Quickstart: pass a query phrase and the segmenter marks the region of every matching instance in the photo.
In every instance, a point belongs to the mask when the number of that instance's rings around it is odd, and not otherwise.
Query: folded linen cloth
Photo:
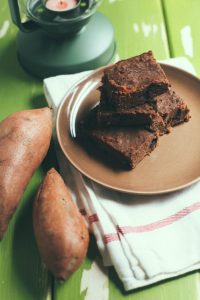
[[[66,159],[57,144],[56,149],[61,173],[71,191],[74,200],[90,225],[96,239],[105,266],[113,265],[119,277],[123,283],[125,290],[129,290],[145,286],[159,281],[165,279],[177,276],[200,268],[200,183],[197,183],[186,189],[166,195],[146,196],[134,195],[117,192],[106,188],[81,175]],[[57,76],[50,78],[44,80],[44,90],[47,101],[53,108],[55,116],[58,107],[65,95],[72,85],[92,71],[89,71],[77,74]],[[175,65],[188,71],[195,73],[194,69],[190,63],[186,58],[179,58],[166,61],[169,64]]]

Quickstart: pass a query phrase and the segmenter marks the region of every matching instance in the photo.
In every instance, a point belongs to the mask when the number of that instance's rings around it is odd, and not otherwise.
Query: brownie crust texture
[[[104,129],[97,128],[93,129],[87,129],[84,127],[84,131],[80,131],[80,136],[83,142],[83,136],[85,145],[88,141],[93,143],[93,150],[97,149],[98,157],[102,158],[105,162],[105,156],[107,161],[108,161],[117,168],[121,169],[120,168],[128,170],[134,169],[139,162],[147,155],[151,153],[156,146],[157,145],[158,137],[155,133],[152,133],[146,130],[127,127],[117,128],[115,127]],[[90,148],[92,144],[88,144]]]
[[[152,97],[159,95],[163,93],[167,90],[169,86],[169,82],[164,72],[153,56],[152,51],[150,51],[140,55],[124,60],[123,60],[104,70],[104,74],[102,78],[102,86],[100,87],[101,95],[101,105],[112,108],[114,110],[121,110],[133,107],[144,103],[152,100]]]

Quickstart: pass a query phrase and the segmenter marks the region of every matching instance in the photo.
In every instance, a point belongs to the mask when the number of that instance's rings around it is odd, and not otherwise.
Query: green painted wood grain
[[[111,21],[114,27],[117,44],[117,52],[121,58],[127,58],[141,53],[150,49],[154,52],[156,57],[161,60],[169,57],[168,41],[167,40],[163,15],[162,8],[160,0],[104,0],[99,10],[106,15]]]
[[[169,40],[170,52],[173,57],[180,56],[186,56],[193,64],[198,74],[200,75],[200,61],[199,57],[200,49],[200,37],[199,30],[200,20],[199,16],[200,8],[200,0],[181,1],[183,0],[163,0],[163,6],[165,15],[168,34]]]
[[[89,254],[83,265],[69,280],[62,284],[55,282],[52,286],[52,281],[41,262],[33,235],[31,215],[33,197],[37,188],[47,169],[51,166],[56,164],[54,150],[52,146],[45,161],[33,177],[24,195],[20,205],[10,225],[4,240],[0,244],[0,300],[41,300],[53,298],[59,300],[76,300],[85,298],[85,293],[80,294],[80,282],[83,270],[91,268],[91,262],[95,259],[97,251],[93,240],[90,244]],[[152,49],[159,60],[169,57],[169,53],[161,4],[159,0],[105,0],[99,10],[111,19],[115,29],[117,44],[117,52],[121,58],[124,58]],[[1,0],[0,13],[0,30],[8,19],[10,25],[6,35],[0,39],[0,120],[12,112],[19,110],[40,107],[45,105],[42,89],[42,83],[24,72],[19,65],[16,56],[15,38],[17,29],[11,24],[8,9],[7,0]],[[128,293],[124,292],[120,282],[112,268],[109,273],[110,300],[118,299],[149,300],[197,300],[199,296],[199,273],[196,273],[155,285],[141,290]],[[175,56],[179,52],[173,37],[169,34],[171,51]],[[172,23],[169,6],[165,2],[165,7],[168,23]],[[188,5],[183,3],[191,1],[181,1],[181,5]],[[197,1],[193,1],[197,7]],[[172,3],[174,1],[165,1]]]

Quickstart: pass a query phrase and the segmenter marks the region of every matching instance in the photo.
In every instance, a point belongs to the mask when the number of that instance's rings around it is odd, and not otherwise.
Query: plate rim
[[[79,85],[89,77],[94,74],[109,67],[112,65],[108,65],[102,67],[95,70],[91,70],[91,73],[87,74],[73,84],[68,90],[60,104],[57,110],[56,119],[56,134],[58,142],[59,145],[65,157],[68,161],[78,172],[94,182],[97,183],[106,188],[116,191],[129,194],[142,195],[159,195],[171,193],[182,190],[192,185],[200,180],[200,174],[196,179],[192,180],[187,183],[180,185],[177,187],[170,188],[154,191],[140,191],[121,188],[112,185],[112,186],[101,181],[97,179],[94,179],[93,177],[83,170],[75,163],[73,161],[65,150],[65,148],[62,143],[59,128],[60,114],[61,116],[62,109],[66,101],[68,96],[74,88],[75,86]],[[165,63],[160,63],[161,67],[163,66],[168,68],[171,69],[177,70],[181,72],[195,80],[200,84],[200,78],[199,78],[193,74],[179,67],[170,65],[171,64]]]

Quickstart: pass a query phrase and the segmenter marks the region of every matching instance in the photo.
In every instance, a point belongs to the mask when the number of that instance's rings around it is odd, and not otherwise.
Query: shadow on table
[[[0,53],[0,78],[4,78],[8,81],[6,82],[11,82],[12,80],[17,81],[30,82],[34,80],[35,81],[40,82],[39,80],[25,72],[21,66],[17,58],[16,42],[15,39],[11,39],[5,46],[4,48],[2,45],[3,50]]]
[[[26,287],[31,299],[46,299],[47,291],[51,281],[50,277],[46,269],[42,263],[38,253],[37,246],[35,240],[33,231],[32,218],[32,208],[33,200],[37,191],[35,190],[25,199],[20,207],[20,210],[17,211],[17,218],[15,226],[13,242],[13,267],[15,268],[16,272],[22,283]]]
[[[46,269],[41,262],[34,237],[32,221],[32,206],[33,200],[35,196],[36,190],[35,190],[27,197],[23,197],[29,199],[24,199],[23,203],[21,203],[20,208],[17,212],[17,218],[15,226],[13,242],[13,265],[19,278],[21,279],[22,283],[27,289],[30,294],[30,299],[46,299],[47,290],[50,283],[50,278]]]
[[[112,285],[114,285],[115,289],[118,290],[117,294],[119,294],[119,293],[124,296],[127,296],[129,300],[130,299],[128,296],[138,293],[141,293],[146,291],[151,292],[149,291],[154,289],[154,288],[163,286],[174,281],[174,282],[178,280],[187,276],[189,276],[196,273],[198,271],[193,271],[186,274],[182,275],[172,278],[160,281],[160,282],[149,285],[145,287],[139,288],[133,290],[127,291],[125,291],[123,285],[118,276],[114,268],[110,266],[109,271],[109,280],[113,281],[112,282]]]
[[[35,94],[31,97],[30,102],[31,107],[34,109],[40,108],[48,106],[47,101],[46,103],[45,97],[43,93],[39,93]]]

